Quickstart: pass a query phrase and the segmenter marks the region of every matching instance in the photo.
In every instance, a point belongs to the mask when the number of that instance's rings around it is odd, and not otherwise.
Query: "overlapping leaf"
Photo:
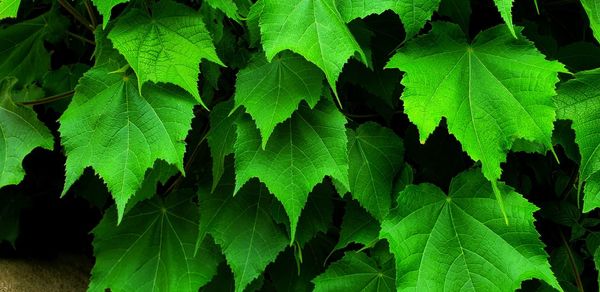
[[[336,8],[335,0],[262,0],[264,5],[260,19],[260,26],[263,47],[268,61],[272,60],[278,52],[285,50],[291,50],[301,55],[321,69],[324,73],[330,85],[336,91],[336,82],[344,65],[351,56],[358,52],[362,61],[366,63],[366,58],[362,50],[345,24]]]
[[[0,138],[0,179],[0,188],[7,185],[17,184],[21,182],[25,174],[22,164],[23,158],[34,149],[40,147],[51,150],[53,147],[53,136],[43,123],[38,120],[35,112],[30,108],[17,105],[13,101],[13,88],[18,81],[14,78],[5,78],[0,81]]]
[[[247,181],[254,177],[265,183],[268,188],[284,206],[290,220],[292,242],[295,237],[297,223],[308,196],[313,187],[323,180],[325,176],[330,176],[340,181],[347,189],[348,185],[347,139],[345,125],[346,119],[337,109],[330,100],[322,100],[313,110],[304,105],[293,115],[291,119],[279,125],[272,134],[269,142],[264,150],[261,147],[260,136],[252,120],[248,117],[241,118],[238,123],[235,147],[236,191],[240,189]]]
[[[151,7],[152,14],[150,15],[140,9],[134,8],[119,18],[109,35],[114,45],[125,57],[138,76],[139,88],[147,81],[173,83],[183,88],[203,104],[198,91],[197,85],[199,73],[199,65],[202,58],[219,64],[223,64],[217,55],[210,35],[204,24],[200,14],[188,7],[168,0],[164,0]]]
[[[288,119],[298,107],[301,101],[305,100],[312,109],[320,99],[323,79],[320,70],[300,56],[289,52],[282,52],[270,62],[266,61],[262,53],[257,54],[246,68],[239,71],[236,82],[235,107],[243,106],[252,117],[261,133],[262,139],[261,145],[264,150],[270,136],[276,125]]]
[[[112,61],[118,57],[111,58],[106,56],[107,63],[95,66],[81,78],[71,103],[60,119],[60,131],[63,145],[67,154],[65,192],[79,177],[86,167],[93,167],[106,183],[116,202],[120,219],[127,201],[141,186],[146,170],[151,167],[157,159],[161,159],[183,171],[183,157],[185,150],[185,138],[191,127],[192,110],[195,102],[192,97],[174,86],[167,86],[150,84],[145,86],[140,95],[135,76],[130,70],[119,71],[125,63]]]
[[[361,244],[365,246],[369,246],[377,242],[380,229],[378,221],[374,218],[363,208],[356,203],[352,201],[347,203],[345,208],[341,226],[339,239],[335,247],[335,251],[346,247],[351,243]]]
[[[363,18],[372,14],[380,14],[387,10],[391,10],[398,14],[404,26],[407,38],[410,38],[416,34],[431,17],[433,13],[439,6],[440,0],[383,0],[375,1],[353,0],[335,0],[338,9],[344,21],[349,22],[357,18]]]
[[[315,287],[314,291],[358,291],[358,287],[362,291],[396,291],[394,283],[395,279],[394,270],[394,263],[392,259],[381,266],[373,259],[361,252],[347,252],[342,259],[330,265],[325,272],[314,279]]]
[[[506,225],[497,207],[492,189],[478,170],[470,170],[452,179],[448,197],[438,188],[430,184],[412,185],[405,188],[398,198],[398,206],[382,224],[380,236],[388,240],[390,248],[396,259],[396,286],[399,291],[417,290],[438,291],[474,290],[489,291],[511,291],[520,287],[522,281],[533,277],[538,278],[560,290],[558,283],[551,271],[543,245],[535,228],[533,214],[538,209],[509,187],[502,185],[498,186],[505,199],[506,212],[511,225]]]
[[[566,71],[560,63],[546,60],[535,48],[532,43],[523,38],[518,30],[519,39],[515,39],[506,33],[504,26],[498,26],[482,32],[469,44],[458,26],[447,23],[433,23],[432,32],[406,44],[388,63],[388,68],[398,68],[406,73],[402,81],[405,88],[402,97],[407,115],[418,128],[421,142],[425,141],[445,116],[448,129],[461,143],[465,151],[476,161],[481,161],[485,177],[492,181],[499,179],[501,172],[500,164],[505,161],[506,155],[515,139],[519,138],[539,143],[550,149],[555,109],[552,99],[558,73]]]
[[[374,123],[365,123],[359,127],[356,131],[349,130],[348,134],[349,138],[348,154],[349,156],[349,184],[352,195],[357,201],[377,219],[383,220],[389,211],[391,204],[391,194],[394,176],[401,170],[403,158],[403,144],[401,139],[391,130]]]
[[[203,243],[195,256],[195,245],[198,233],[198,214],[196,206],[191,202],[192,196],[187,192],[182,191],[171,194],[164,201],[157,197],[149,201],[142,202],[128,213],[121,224],[117,225],[115,208],[110,209],[99,224],[93,231],[94,237],[94,252],[96,263],[93,269],[89,291],[104,291],[108,288],[112,291],[182,291],[191,292],[196,291],[210,280],[216,273],[220,257],[215,250],[214,244]]]
[[[583,212],[588,212],[595,208],[600,207],[600,90],[600,69],[596,69],[589,71],[583,71],[576,74],[576,78],[561,85],[558,91],[558,96],[555,98],[558,109],[557,115],[559,119],[568,119],[573,121],[572,126],[575,131],[575,141],[579,147],[579,151],[581,155],[581,161],[579,171],[579,186],[580,192],[584,181],[586,184],[584,190]]]
[[[236,291],[242,291],[255,279],[260,276],[268,264],[274,261],[276,257],[287,245],[288,239],[271,218],[270,213],[272,197],[264,186],[255,180],[250,183],[233,196],[232,174],[229,180],[225,180],[212,194],[206,190],[200,190],[199,194],[200,210],[200,242],[208,233],[221,248],[234,275]]]
[[[515,38],[518,38],[519,31],[515,29],[512,19],[512,11],[513,1],[515,0],[494,0],[494,2],[499,11],[502,18],[506,24],[507,27],[511,33]]]
[[[227,155],[234,153],[234,146],[237,136],[236,132],[238,119],[243,115],[242,111],[238,110],[233,113],[231,113],[233,102],[226,102],[220,103],[214,107],[210,114],[210,129],[207,136],[207,141],[210,148],[212,159],[212,177],[213,181],[212,186],[212,190],[214,190],[218,184],[225,170],[224,162]]]
[[[580,1],[586,12],[588,16],[589,21],[596,40],[600,42],[600,2],[596,0],[580,0]]]
[[[105,28],[109,21],[111,17],[112,8],[117,5],[123,3],[129,2],[129,0],[92,0],[94,4],[97,8],[99,12],[103,17],[103,28]]]
[[[66,28],[68,22],[60,15],[56,9],[52,10],[33,19],[14,24],[0,29],[0,51],[2,55],[0,59],[0,79],[8,76],[12,76],[18,79],[18,86],[26,85],[33,81],[41,79],[50,67],[50,55],[44,47],[44,41],[53,42],[60,39]]]

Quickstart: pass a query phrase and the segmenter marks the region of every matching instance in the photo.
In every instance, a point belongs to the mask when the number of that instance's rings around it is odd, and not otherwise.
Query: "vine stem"
[[[58,0],[57,2],[66,10],[78,21],[88,29],[94,33],[95,27],[84,17],[72,6],[67,2],[64,0]]]
[[[84,3],[86,7],[87,12],[92,25],[94,28],[97,27],[98,23],[94,12],[92,8],[92,6],[89,0],[85,0]]]
[[[65,92],[57,95],[51,96],[36,100],[32,101],[19,102],[20,105],[27,106],[31,106],[45,104],[49,103],[65,98],[73,96],[75,91],[71,90],[72,91]]]
[[[562,231],[560,230],[559,229],[559,234],[563,243],[564,244],[567,251],[568,257],[572,272],[573,272],[578,290],[579,291],[583,292],[584,290],[581,278],[580,277],[579,272],[575,263],[571,249]]]
[[[67,31],[66,34],[77,39],[85,42],[94,46],[97,44],[93,41],[84,37],[69,31]]]

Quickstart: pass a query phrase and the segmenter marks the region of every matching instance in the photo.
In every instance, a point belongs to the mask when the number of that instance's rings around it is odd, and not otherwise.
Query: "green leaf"
[[[0,20],[6,18],[16,18],[20,4],[21,0],[0,0]]]
[[[558,119],[567,119],[572,120],[572,126],[575,132],[575,140],[579,148],[581,159],[579,170],[579,192],[586,181],[584,192],[583,212],[588,212],[595,208],[600,207],[600,150],[600,129],[598,126],[600,122],[600,113],[597,106],[600,102],[600,69],[583,71],[576,74],[576,78],[562,84],[558,91],[558,95],[555,99],[558,108],[557,115]]]
[[[511,225],[506,225],[496,205],[492,189],[478,170],[470,170],[459,175],[452,180],[448,197],[437,187],[430,184],[410,185],[399,195],[397,207],[382,224],[381,237],[387,239],[396,260],[396,285],[399,291],[413,290],[442,291],[472,290],[491,291],[512,291],[520,287],[522,281],[536,277],[561,290],[550,268],[544,248],[535,229],[533,214],[538,208],[526,200],[511,188],[502,184],[498,186],[504,197],[507,214]]]
[[[363,208],[353,201],[349,201],[346,205],[342,222],[340,229],[340,236],[334,250],[338,250],[346,247],[351,243],[361,244],[364,246],[370,246],[377,242],[380,229],[378,221],[374,218]]]
[[[306,101],[311,108],[315,106],[321,97],[322,83],[323,77],[320,70],[300,56],[289,52],[281,52],[271,62],[267,62],[262,53],[257,54],[246,68],[239,71],[237,75],[235,98],[235,108],[243,106],[252,117],[261,133],[262,139],[261,145],[264,150],[270,136],[276,125],[288,119],[297,108],[302,100]]]
[[[53,136],[43,123],[38,120],[35,112],[30,108],[15,104],[13,100],[13,88],[18,81],[11,77],[0,80],[0,138],[0,176],[0,188],[9,185],[19,184],[23,179],[25,172],[22,166],[23,159],[34,149],[38,147],[44,148],[49,150],[53,150]]]
[[[196,206],[192,203],[190,193],[182,191],[173,193],[164,200],[157,197],[150,201],[142,202],[127,214],[121,224],[117,225],[115,208],[110,208],[94,231],[94,253],[96,260],[92,273],[89,291],[104,291],[108,289],[115,292],[122,291],[197,291],[202,286],[209,282],[216,272],[220,257],[214,249],[214,245],[204,244],[196,256],[194,255],[198,229],[198,214]]]
[[[230,175],[229,181],[225,181],[212,194],[206,190],[199,190],[200,214],[200,236],[198,240],[202,241],[205,235],[209,234],[221,248],[234,275],[235,283],[235,291],[242,291],[255,279],[260,276],[268,264],[274,261],[276,257],[287,245],[287,238],[270,216],[270,209],[273,202],[272,197],[264,186],[257,181],[253,181],[239,191],[237,195],[233,197],[233,175]]]
[[[81,63],[77,63],[73,65],[65,65],[56,70],[47,72],[44,76],[42,84],[43,88],[47,95],[56,95],[64,93],[74,89],[76,86],[79,80],[85,72],[91,68],[89,66]]]
[[[521,33],[517,30],[519,29],[515,30],[512,19],[512,9],[513,1],[515,0],[494,0],[494,2],[499,11],[501,16],[512,35],[516,38],[520,37],[516,34],[520,34]]]
[[[111,12],[113,7],[119,4],[129,2],[129,0],[92,0],[92,1],[97,8],[99,13],[102,15],[103,19],[103,28],[107,28],[106,27],[111,17]]]
[[[346,119],[337,109],[330,100],[322,100],[312,111],[307,105],[303,105],[290,119],[277,127],[271,136],[270,141],[264,150],[260,146],[260,136],[251,119],[247,116],[238,120],[237,139],[235,146],[236,192],[249,180],[254,177],[265,183],[268,188],[283,205],[290,220],[292,243],[295,239],[296,228],[301,212],[313,187],[323,180],[325,176],[330,176],[340,181],[348,188],[348,182],[347,139],[345,125]]]
[[[236,4],[231,0],[207,0],[206,3],[215,9],[217,9],[221,11],[228,17],[238,22],[239,22],[240,18],[238,15],[238,8]]]
[[[360,286],[360,291],[396,291],[394,283],[395,279],[394,270],[394,261],[390,260],[381,266],[373,259],[361,252],[347,252],[342,259],[330,265],[328,269],[324,273],[312,280],[315,285],[315,291],[358,291]]]
[[[391,10],[399,15],[405,30],[407,39],[412,37],[417,34],[424,25],[431,17],[433,13],[439,6],[440,0],[383,0],[375,1],[353,0],[335,0],[338,10],[346,23],[358,18],[363,18],[372,14],[380,14],[387,10]]]
[[[140,9],[134,8],[119,18],[109,35],[114,45],[125,57],[138,76],[139,89],[146,81],[172,83],[178,85],[187,91],[203,105],[197,86],[199,72],[199,65],[202,58],[223,65],[217,55],[210,35],[204,24],[200,14],[184,5],[169,1],[162,1],[152,6],[152,16]]]
[[[0,29],[0,52],[2,52],[2,58],[0,58],[0,79],[10,76],[16,77],[18,80],[17,86],[22,86],[37,80],[41,79],[50,67],[50,55],[46,50],[44,46],[44,42],[53,42],[59,39],[67,28],[68,21],[59,14],[56,9],[52,9],[51,11],[35,18],[12,25]]]
[[[360,55],[361,60],[366,63],[366,57],[341,17],[333,0],[263,0],[264,4],[260,20],[260,26],[263,46],[268,61],[272,60],[279,51],[290,50],[301,55],[321,69],[324,73],[331,87],[336,91],[336,82],[346,61],[356,53]]]
[[[379,220],[383,220],[389,211],[391,204],[391,193],[393,185],[393,180],[397,173],[401,170],[403,162],[403,155],[404,149],[402,140],[391,130],[372,122],[361,125],[355,132],[351,130],[348,131],[349,143],[348,149],[349,163],[349,176],[350,190],[353,197],[368,211]]]
[[[596,40],[600,42],[600,3],[596,0],[580,0],[581,3],[588,16],[591,27]]]
[[[469,31],[470,20],[472,11],[471,6],[471,0],[441,0],[438,13],[441,15],[449,17],[452,21],[460,25],[460,26],[467,35]]]
[[[109,61],[102,65],[97,65],[81,78],[72,101],[60,119],[60,133],[67,156],[64,194],[83,172],[86,167],[93,167],[96,172],[106,183],[116,202],[120,221],[127,201],[141,187],[146,170],[152,166],[156,160],[161,159],[183,171],[183,157],[185,150],[185,138],[191,127],[192,110],[195,103],[192,97],[176,87],[150,84],[145,87],[140,96],[135,75],[131,72],[120,70],[125,63]]]
[[[554,85],[558,81],[557,72],[567,72],[559,62],[546,60],[531,43],[521,36],[519,27],[519,38],[515,39],[504,32],[505,26],[498,26],[482,32],[469,45],[458,26],[447,23],[434,23],[431,33],[407,43],[387,64],[387,68],[398,68],[406,73],[402,81],[405,88],[402,97],[407,115],[418,128],[421,142],[425,141],[445,116],[448,129],[461,143],[464,149],[473,160],[481,161],[485,177],[492,181],[499,179],[501,174],[500,164],[504,162],[513,142],[519,138],[539,143],[550,149],[555,109],[552,98],[555,93]]]
[[[228,101],[217,104],[210,113],[210,129],[207,135],[207,140],[212,158],[212,177],[213,175],[212,191],[214,191],[218,184],[225,170],[224,164],[226,156],[234,153],[234,146],[236,139],[236,123],[243,113],[240,109],[231,114],[233,103],[234,102]]]
[[[589,234],[587,238],[586,239],[586,245],[589,252],[593,257],[594,262],[597,273],[600,269],[600,233],[596,232],[593,233]],[[600,271],[599,272],[597,278],[597,282],[600,283]]]

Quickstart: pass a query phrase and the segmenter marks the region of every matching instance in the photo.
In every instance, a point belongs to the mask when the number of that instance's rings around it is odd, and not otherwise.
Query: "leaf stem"
[[[49,103],[65,98],[73,96],[75,91],[71,90],[72,91],[65,92],[57,95],[51,96],[36,100],[31,101],[19,102],[20,105],[27,106],[31,106],[45,104]]]
[[[85,0],[84,3],[86,7],[87,12],[92,25],[94,28],[97,27],[98,23],[96,17],[96,16],[92,8],[92,6],[89,0]]]
[[[94,32],[95,29],[90,22],[86,19],[72,6],[67,2],[64,0],[58,0],[58,3],[78,21],[85,27],[91,31]]]
[[[91,40],[79,35],[69,31],[65,32],[70,36],[87,43],[95,46],[96,44],[95,42]]]
[[[575,278],[576,285],[579,291],[583,292],[584,290],[581,278],[573,257],[572,251],[562,231],[559,228],[559,234],[563,243],[564,244],[567,251],[569,262],[571,267],[571,271],[572,271]]]

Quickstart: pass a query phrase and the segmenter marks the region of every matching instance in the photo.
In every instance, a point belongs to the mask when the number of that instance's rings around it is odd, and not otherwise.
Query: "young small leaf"
[[[348,161],[346,152],[347,140],[345,125],[346,120],[329,99],[320,101],[314,109],[310,109],[307,105],[303,105],[289,120],[277,126],[264,150],[260,146],[260,136],[251,119],[247,116],[239,120],[235,147],[236,191],[240,189],[247,181],[254,177],[265,183],[268,188],[283,205],[290,220],[292,243],[295,239],[296,227],[302,210],[313,187],[323,180],[325,176],[330,176],[342,182],[348,188]]]
[[[8,78],[0,79],[0,135],[3,139],[0,139],[0,189],[4,186],[17,184],[21,182],[25,174],[22,164],[24,157],[37,147],[41,147],[47,149],[52,150],[53,146],[53,136],[43,123],[38,120],[36,114],[32,109],[15,104],[13,100],[13,88],[17,82],[16,78]]]
[[[454,291],[463,289],[487,291],[512,291],[520,287],[522,281],[535,277],[541,279],[560,291],[559,285],[550,268],[543,245],[535,228],[533,213],[538,209],[508,186],[498,185],[503,196],[510,225],[506,225],[498,208],[490,185],[478,170],[470,170],[459,175],[453,179],[447,196],[437,187],[430,184],[412,185],[405,188],[398,198],[398,206],[382,224],[380,236],[388,241],[396,260],[396,284],[398,291],[418,290],[441,291],[447,290]]]
[[[141,92],[142,86],[146,81],[172,83],[178,85],[187,91],[202,104],[198,90],[199,65],[202,58],[223,65],[217,55],[210,35],[204,24],[201,15],[195,11],[181,4],[166,0],[157,3],[151,7],[152,15],[135,8],[119,18],[109,35],[114,45],[125,57],[138,76],[138,86]]]
[[[198,214],[196,206],[192,203],[190,193],[182,191],[173,193],[167,197],[165,201],[157,197],[139,204],[127,214],[121,224],[117,225],[115,208],[111,208],[93,231],[94,237],[94,252],[96,263],[93,269],[89,291],[104,291],[108,289],[115,292],[124,291],[177,291],[194,292],[210,281],[216,273],[220,258],[214,246],[205,242],[195,257],[195,243],[198,232]]]

